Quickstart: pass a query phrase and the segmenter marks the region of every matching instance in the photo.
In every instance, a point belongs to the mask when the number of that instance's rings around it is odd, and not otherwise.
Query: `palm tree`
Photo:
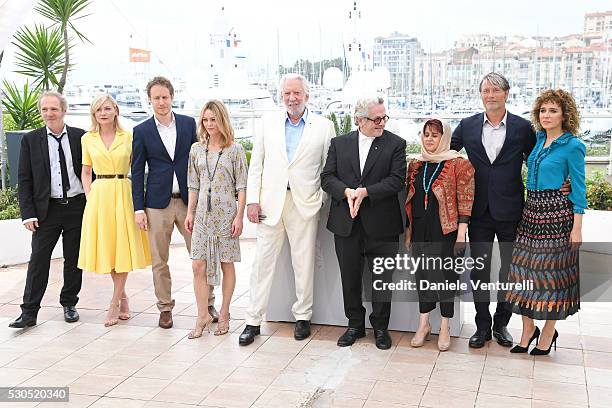
[[[65,60],[65,49],[59,28],[48,28],[42,25],[35,25],[33,30],[27,27],[20,28],[15,34],[13,43],[18,49],[15,55],[16,60],[16,64],[19,69],[15,72],[34,78],[33,86],[48,90],[53,86],[59,85],[58,76],[63,70],[66,65]]]
[[[83,14],[86,8],[91,5],[91,0],[40,0],[38,6],[34,8],[38,13],[54,22],[54,25],[58,26],[63,36],[64,50],[64,58],[65,62],[58,85],[58,92],[62,93],[66,83],[67,75],[70,65],[69,29],[82,41],[92,43],[74,26],[74,21],[88,16],[90,14]]]

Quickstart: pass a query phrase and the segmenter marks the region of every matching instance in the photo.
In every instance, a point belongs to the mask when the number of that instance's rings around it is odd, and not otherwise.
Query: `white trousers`
[[[294,271],[296,295],[297,300],[292,307],[292,312],[296,320],[310,320],[312,315],[314,267],[315,248],[319,214],[305,220],[300,214],[294,204],[291,193],[287,191],[284,207],[279,221],[274,227],[261,223],[257,225],[257,241],[255,258],[250,278],[250,303],[246,313],[246,324],[256,326],[260,325],[268,305],[270,293],[279,254],[281,250],[286,236],[290,244],[291,262]]]

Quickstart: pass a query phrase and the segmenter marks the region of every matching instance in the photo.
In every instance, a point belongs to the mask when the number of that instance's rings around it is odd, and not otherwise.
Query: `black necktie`
[[[63,199],[66,200],[67,198],[67,193],[70,188],[70,186],[65,156],[61,142],[63,137],[66,133],[62,133],[59,137],[55,137],[55,135],[52,135],[54,140],[58,141],[58,148],[60,164],[63,196]]]

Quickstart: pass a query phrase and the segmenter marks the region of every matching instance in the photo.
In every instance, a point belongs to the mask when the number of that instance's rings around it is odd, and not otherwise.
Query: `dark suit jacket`
[[[491,163],[482,144],[482,135],[484,112],[462,119],[452,135],[451,148],[458,151],[465,147],[469,160],[475,169],[475,195],[472,213],[473,219],[485,213],[488,208],[493,219],[500,221],[516,221],[521,219],[524,202],[524,186],[521,175],[522,165],[531,152],[536,142],[535,134],[529,121],[508,112],[506,128],[506,137],[502,148],[495,160]]]
[[[398,199],[398,192],[404,189],[406,173],[406,141],[387,130],[373,141],[365,164],[363,174],[360,174],[358,138],[358,130],[347,134],[332,138],[326,163],[321,175],[321,182],[323,190],[332,196],[332,200],[327,228],[335,234],[345,237],[350,235],[354,221],[350,216],[348,203],[344,196],[344,189],[349,188],[366,187],[368,192],[360,207],[359,216],[366,234],[373,238],[399,236],[404,230],[400,205]]]
[[[154,118],[152,117],[133,128],[133,154],[131,170],[132,174],[132,190],[134,210],[142,210],[146,207],[151,208],[162,209],[167,207],[171,198],[173,179],[173,173],[177,176],[181,197],[184,203],[188,204],[187,171],[190,148],[197,140],[195,120],[190,117],[174,113],[177,135],[174,159],[170,157],[163,143]],[[148,166],[148,173],[145,194],[144,181],[145,162]]]
[[[49,155],[49,150],[46,127],[42,127],[26,134],[22,139],[19,159],[18,176],[18,196],[22,220],[33,218],[37,218],[39,222],[43,222],[47,215],[48,207],[51,191],[51,174]],[[82,155],[81,138],[85,131],[81,129],[66,126],[67,134],[70,146],[74,171],[77,177],[81,180]]]

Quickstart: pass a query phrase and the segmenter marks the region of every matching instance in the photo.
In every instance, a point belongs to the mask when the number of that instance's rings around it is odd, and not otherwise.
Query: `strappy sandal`
[[[120,299],[120,312],[118,316],[118,319],[123,320],[127,320],[131,318],[130,313],[129,306],[128,297],[125,297]]]
[[[210,334],[210,326],[212,323],[212,318],[209,314],[206,319],[202,319],[198,318],[196,321],[196,326],[188,335],[188,339],[193,339],[201,337],[205,328]]]
[[[111,303],[109,306],[106,320],[104,324],[105,327],[109,327],[117,324],[118,322],[118,318],[120,305],[119,303],[113,304],[115,303]]]
[[[228,333],[230,326],[231,315],[228,313],[226,318],[222,315],[220,315],[218,321],[217,328],[214,333],[215,336],[223,335]]]

